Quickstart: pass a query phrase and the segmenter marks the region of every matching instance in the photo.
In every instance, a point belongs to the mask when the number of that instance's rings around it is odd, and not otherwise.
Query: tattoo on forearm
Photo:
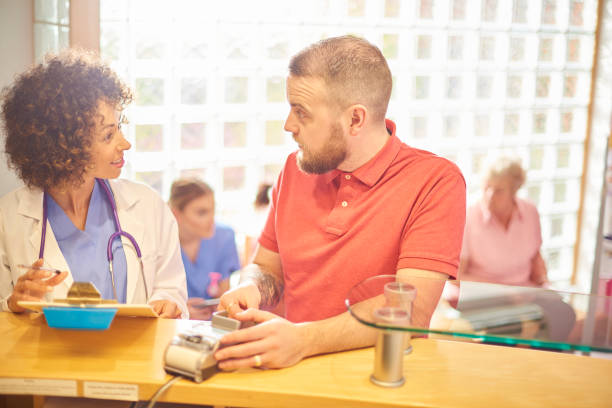
[[[256,282],[261,295],[261,306],[265,306],[271,308],[276,306],[279,302],[282,297],[284,288],[284,284],[278,279],[273,275],[267,273],[259,272],[257,278]]]
[[[276,306],[282,298],[284,290],[284,283],[282,279],[277,277],[273,274],[262,271],[258,265],[248,265],[243,270],[243,277],[241,281],[246,280],[256,283],[261,296],[260,307],[272,308]]]

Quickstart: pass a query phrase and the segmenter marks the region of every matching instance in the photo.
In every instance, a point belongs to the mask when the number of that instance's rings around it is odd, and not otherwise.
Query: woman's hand
[[[8,300],[8,306],[11,311],[18,313],[24,312],[26,309],[17,305],[20,300],[28,301],[41,301],[46,293],[53,291],[53,287],[62,282],[68,275],[67,270],[58,274],[52,272],[35,269],[43,266],[43,259],[39,259],[31,265],[32,269],[30,269],[25,273],[19,277],[15,285],[12,293]]]
[[[173,301],[165,300],[156,300],[149,303],[152,307],[155,312],[159,315],[159,317],[165,318],[169,318],[173,319],[181,317],[182,312],[178,306]]]
[[[189,298],[187,302],[189,313],[189,318],[192,320],[210,320],[212,316],[213,312],[215,312],[218,306],[214,305],[207,305],[205,300],[202,298],[195,297],[197,298]]]

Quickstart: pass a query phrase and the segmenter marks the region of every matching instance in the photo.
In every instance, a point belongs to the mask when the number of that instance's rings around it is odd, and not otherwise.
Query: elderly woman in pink
[[[525,172],[518,161],[503,157],[497,160],[488,168],[483,185],[484,190],[482,199],[468,208],[458,277],[462,280],[487,282],[523,286],[544,286],[547,282],[546,266],[540,252],[542,242],[539,215],[535,206],[529,202],[516,196],[517,191],[525,182]]]
[[[516,196],[517,191],[525,182],[525,172],[518,161],[507,158],[500,158],[491,165],[485,175],[483,196],[481,200],[468,208],[458,276],[461,281],[478,281],[518,286],[544,287],[548,284],[546,267],[540,252],[542,242],[538,210],[533,204]],[[576,321],[575,311],[553,292],[543,291],[532,294],[525,294],[531,302],[541,307],[545,320],[548,339],[554,341],[566,341]]]

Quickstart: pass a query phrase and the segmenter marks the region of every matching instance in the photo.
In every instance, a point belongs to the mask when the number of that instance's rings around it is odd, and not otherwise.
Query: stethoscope
[[[124,236],[130,241],[134,248],[137,255],[140,267],[140,271],[144,286],[146,301],[149,299],[147,286],[143,268],[142,255],[140,248],[135,239],[132,235],[122,230],[119,220],[116,204],[112,193],[109,187],[103,180],[96,178],[96,180],[104,192],[111,207],[113,214],[114,222],[116,231],[110,237],[107,244],[107,257],[109,264],[109,271],[115,300],[118,300],[115,283],[113,265],[112,242],[118,237]],[[41,240],[38,259],[43,259],[44,248],[46,237],[46,228],[48,215],[47,204],[47,193],[43,193],[43,208],[42,229]]]

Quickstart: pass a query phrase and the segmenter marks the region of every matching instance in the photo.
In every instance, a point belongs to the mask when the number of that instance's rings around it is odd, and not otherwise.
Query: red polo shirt
[[[345,312],[344,300],[350,288],[370,276],[395,273],[397,269],[412,268],[441,272],[456,277],[465,219],[465,181],[456,165],[429,152],[412,148],[401,142],[395,134],[395,124],[387,119],[387,127],[392,135],[382,149],[368,162],[351,173],[336,170],[320,175],[304,174],[297,166],[295,152],[289,156],[273,190],[271,207],[266,225],[259,239],[261,246],[280,254],[285,284],[284,296],[286,316],[292,322],[320,320]]]

